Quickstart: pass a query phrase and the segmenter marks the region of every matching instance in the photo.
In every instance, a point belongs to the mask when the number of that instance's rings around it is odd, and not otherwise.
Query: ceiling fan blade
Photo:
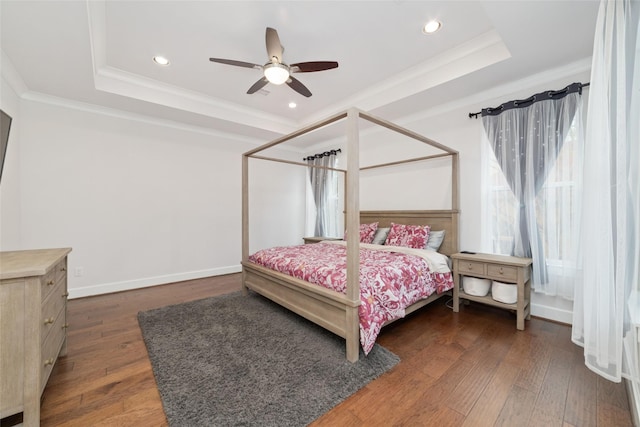
[[[290,76],[289,80],[285,83],[290,87],[297,92],[306,97],[310,97],[313,95],[312,94],[307,87],[303,85],[300,81],[295,78],[291,76]]]
[[[210,58],[210,61],[224,64],[242,67],[249,68],[253,68],[262,69],[262,66],[260,65],[246,62],[234,60],[218,58]]]
[[[265,86],[268,82],[268,81],[265,76],[252,85],[247,92],[247,94],[252,94],[256,92]]]
[[[267,27],[266,30],[266,47],[269,58],[270,61],[272,58],[276,57],[278,63],[282,62],[283,50],[277,31],[273,28]]]
[[[332,61],[314,61],[312,62],[305,62],[293,64],[290,64],[291,72],[313,72],[327,70],[335,68],[338,68],[338,62]]]

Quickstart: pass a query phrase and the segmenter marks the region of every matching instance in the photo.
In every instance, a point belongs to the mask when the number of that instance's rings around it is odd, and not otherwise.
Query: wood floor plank
[[[598,426],[632,427],[633,425],[628,411],[626,411],[618,406],[607,403],[599,404],[597,408],[597,420]]]
[[[511,389],[509,395],[502,408],[495,422],[495,427],[502,427],[523,426],[527,425],[529,419],[535,403],[536,395],[532,392],[515,385]]]
[[[465,419],[463,426],[471,427],[492,426],[496,423],[501,411],[509,396],[513,385],[519,372],[519,368],[511,364],[505,362],[500,364],[493,377],[476,402],[471,411]]]
[[[486,386],[495,373],[499,364],[491,360],[486,362],[483,360],[479,360],[473,366],[467,375],[460,382],[453,393],[457,398],[449,401],[448,406],[454,410],[467,416],[476,403],[479,398],[484,392]]]
[[[597,405],[593,405],[588,403],[597,401],[597,375],[588,369],[584,369],[583,359],[580,353],[574,357],[574,364],[568,391],[564,417],[565,423],[569,423],[577,426],[586,427],[597,427]]]
[[[540,390],[546,374],[551,359],[552,349],[550,345],[538,336],[532,339],[532,344],[529,356],[526,360],[527,364],[521,371],[517,380],[516,384],[537,394]]]
[[[556,425],[566,427],[590,426],[595,412],[597,426],[632,426],[624,386],[597,377],[594,392],[593,375],[576,356],[581,350],[570,342],[570,327],[534,318],[527,322],[525,331],[516,330],[514,316],[509,312],[480,304],[465,305],[458,314],[446,307],[444,298],[385,328],[377,341],[400,357],[400,363],[312,423],[311,426],[433,426],[492,425],[501,426]],[[43,395],[41,426],[166,426],[167,422],[136,317],[138,312],[181,302],[210,297],[240,290],[240,274],[227,275],[69,301],[68,355],[59,359]]]
[[[540,392],[538,396],[531,416],[530,425],[562,425],[564,419],[565,407],[574,358],[572,354],[564,350],[559,349],[554,352],[549,364]]]
[[[622,383],[616,383],[609,381],[602,377],[596,375],[597,385],[597,395],[598,403],[607,404],[618,407],[624,410],[629,410],[629,402],[627,396],[626,390]]]
[[[453,427],[460,426],[464,419],[463,415],[443,404],[436,405],[426,402],[411,413],[397,413],[393,420],[400,420],[388,425],[415,426],[424,426]]]
[[[608,426],[625,427],[633,424],[629,415],[629,405],[626,393],[626,389],[622,383],[615,383],[607,380],[597,375],[597,422],[599,426]]]

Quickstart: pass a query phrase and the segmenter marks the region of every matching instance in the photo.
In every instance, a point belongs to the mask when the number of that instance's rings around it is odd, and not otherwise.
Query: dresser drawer
[[[66,278],[67,274],[67,259],[65,258],[57,264],[55,268],[56,279],[56,283],[57,282],[61,281]]]
[[[45,301],[42,307],[41,330],[41,341],[44,342],[52,329],[55,321],[58,317],[60,313],[64,308],[66,303],[66,293],[65,282],[61,281],[56,284],[53,290]]]
[[[508,282],[517,282],[517,276],[518,270],[516,267],[512,267],[493,264],[488,264],[487,267],[488,271],[487,274],[497,281]]]
[[[477,262],[460,260],[458,264],[458,268],[460,273],[478,274],[482,274],[482,275],[486,274],[485,267],[485,263]]]
[[[41,302],[42,304],[45,300],[53,290],[55,286],[56,282],[56,270],[54,266],[47,274],[42,277],[41,284],[42,289],[41,290]]]
[[[41,358],[41,366],[42,371],[40,393],[42,393],[50,375],[65,338],[65,323],[66,321],[65,310],[62,310],[51,326],[51,329],[42,345]]]
[[[45,300],[53,290],[57,283],[61,282],[66,280],[66,258],[65,258],[53,267],[42,279],[42,287],[41,294],[43,303]]]

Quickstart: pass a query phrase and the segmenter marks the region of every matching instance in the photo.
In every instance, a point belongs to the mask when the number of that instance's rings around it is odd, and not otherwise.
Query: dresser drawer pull
[[[473,267],[471,263],[468,264],[468,269],[471,270],[473,269]]]
[[[50,324],[52,324],[54,322],[54,318],[52,316],[51,318],[45,319],[44,322],[45,325]]]
[[[64,329],[67,329],[69,326],[68,322],[67,324],[65,324],[60,328]]]
[[[53,286],[55,284],[54,280],[49,280],[47,283],[48,286]]]
[[[503,275],[504,274],[503,267],[500,267],[499,272],[500,275]]]
[[[44,366],[52,365],[53,364],[55,360],[53,359],[46,359],[44,362]]]
[[[64,299],[65,298],[69,296],[69,294],[70,293],[66,292],[61,295]]]

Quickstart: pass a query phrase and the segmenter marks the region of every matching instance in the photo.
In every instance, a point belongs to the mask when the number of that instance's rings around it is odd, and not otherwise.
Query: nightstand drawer
[[[487,264],[487,270],[488,268],[487,274],[498,281],[513,282],[513,283],[517,282],[517,274],[518,270],[516,267],[512,267],[493,264]]]
[[[485,268],[485,264],[480,262],[474,262],[470,261],[460,260],[458,266],[460,273],[481,274],[483,275],[486,274]]]

